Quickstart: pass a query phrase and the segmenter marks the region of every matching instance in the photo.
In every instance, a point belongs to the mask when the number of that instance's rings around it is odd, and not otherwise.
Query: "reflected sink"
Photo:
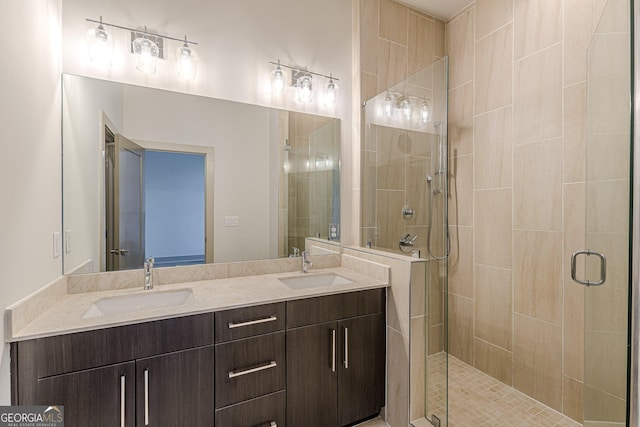
[[[354,283],[352,281],[336,274],[331,273],[329,274],[311,274],[278,279],[290,288],[297,290],[328,286],[342,285]]]
[[[194,304],[193,290],[189,289],[181,290],[160,292],[154,291],[149,291],[128,295],[102,298],[93,303],[82,316],[84,318],[92,318],[96,317],[130,313],[139,311],[164,307],[171,307]]]

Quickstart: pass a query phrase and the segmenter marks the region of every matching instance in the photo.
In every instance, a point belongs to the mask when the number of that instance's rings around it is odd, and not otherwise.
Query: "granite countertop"
[[[25,327],[6,338],[10,342],[131,324],[255,305],[363,290],[387,287],[389,283],[344,267],[312,270],[304,276],[309,276],[333,273],[348,279],[353,282],[348,284],[326,286],[296,290],[290,288],[278,279],[286,277],[303,276],[298,272],[292,272],[207,280],[171,284],[156,286],[152,291],[144,291],[141,286],[135,289],[99,291],[64,295]],[[117,296],[173,291],[183,289],[191,289],[193,293],[193,303],[168,307],[145,309],[128,313],[88,318],[81,317],[92,304],[100,299]]]

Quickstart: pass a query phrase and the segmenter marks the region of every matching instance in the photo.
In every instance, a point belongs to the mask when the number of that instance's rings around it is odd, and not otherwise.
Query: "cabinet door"
[[[37,404],[44,405],[64,405],[65,424],[69,426],[124,427],[135,427],[135,366],[134,361],[115,365],[49,377],[38,381]]]
[[[340,337],[339,357],[338,396],[338,421],[340,426],[348,425],[379,413],[381,408],[384,404],[385,386],[385,328],[383,314],[376,314],[338,321],[338,329]]]
[[[337,377],[337,322],[331,322],[287,330],[287,426],[324,427],[335,426],[337,421],[337,404],[336,399]]]
[[[214,412],[213,400],[214,390],[214,351],[213,346],[209,346],[136,360],[136,376],[137,426],[167,427],[186,426],[195,427],[212,427]]]

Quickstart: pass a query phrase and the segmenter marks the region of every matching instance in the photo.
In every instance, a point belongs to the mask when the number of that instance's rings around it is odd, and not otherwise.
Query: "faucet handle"
[[[146,258],[145,261],[144,266],[147,271],[154,267],[154,258],[152,257],[148,257],[150,258]]]

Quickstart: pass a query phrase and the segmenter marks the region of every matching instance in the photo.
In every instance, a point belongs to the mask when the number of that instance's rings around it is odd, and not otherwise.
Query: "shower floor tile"
[[[448,427],[485,427],[581,427],[581,424],[542,404],[507,385],[453,357],[449,356],[449,369],[448,373],[449,389],[449,422]],[[443,353],[429,357],[429,364],[435,371],[431,378],[444,377],[437,372],[443,372],[445,360]]]

